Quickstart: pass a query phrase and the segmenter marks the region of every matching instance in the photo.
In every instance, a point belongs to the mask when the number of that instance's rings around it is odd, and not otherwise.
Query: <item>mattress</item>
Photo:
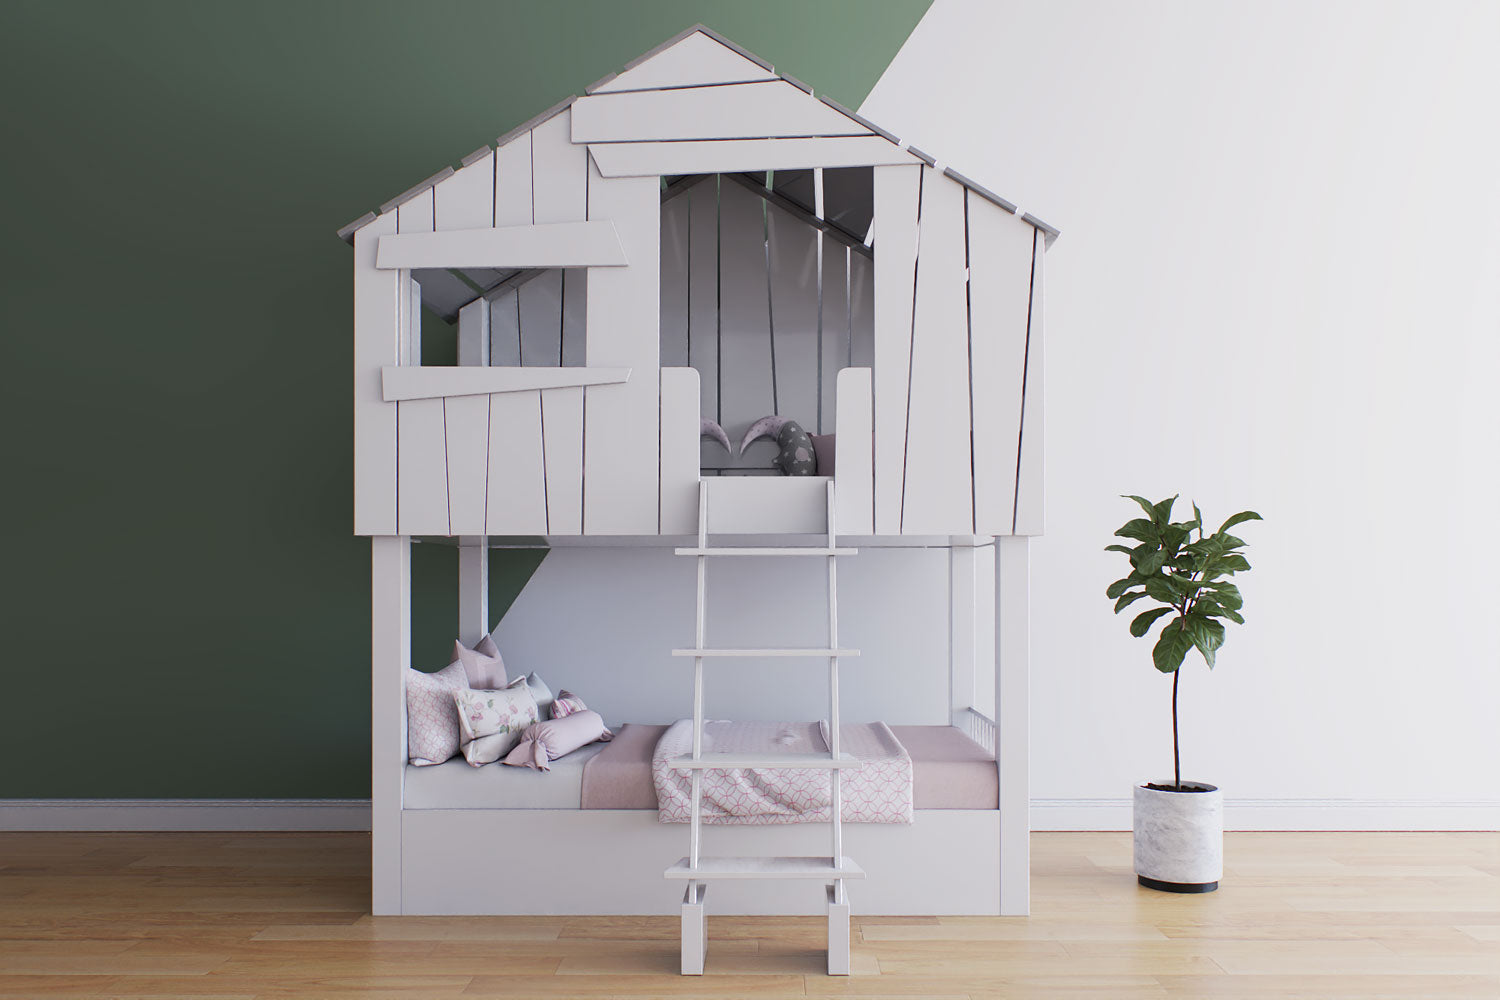
[[[590,745],[552,762],[550,773],[496,764],[473,768],[460,757],[438,766],[406,767],[404,801],[407,809],[658,809],[651,767],[652,753],[666,726],[627,724],[617,729],[613,742]],[[913,760],[913,805],[917,810],[932,809],[986,810],[998,808],[998,780],[993,756],[954,726],[890,726]]]

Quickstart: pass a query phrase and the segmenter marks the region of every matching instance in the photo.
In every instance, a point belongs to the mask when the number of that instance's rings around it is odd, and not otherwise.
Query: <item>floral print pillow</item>
[[[539,710],[523,676],[501,690],[454,690],[453,695],[459,723],[461,752],[471,765],[478,766],[499,760],[518,744],[526,727],[539,721]]]

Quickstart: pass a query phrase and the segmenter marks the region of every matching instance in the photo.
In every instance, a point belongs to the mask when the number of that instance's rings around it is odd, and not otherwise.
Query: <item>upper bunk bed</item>
[[[842,533],[865,544],[898,544],[901,539],[1039,534],[1042,522],[1041,263],[1056,230],[889,133],[697,26],[618,74],[553,107],[341,230],[355,248],[355,531],[363,535],[541,537],[552,543],[686,537],[696,532],[697,482],[711,476],[716,534],[814,534],[826,530],[820,479],[835,479]],[[786,477],[771,468],[776,444],[744,435],[763,416],[796,422],[806,433],[836,439],[836,459]],[[458,366],[422,365],[422,307],[457,325]],[[700,437],[706,420],[721,428],[729,448]]]

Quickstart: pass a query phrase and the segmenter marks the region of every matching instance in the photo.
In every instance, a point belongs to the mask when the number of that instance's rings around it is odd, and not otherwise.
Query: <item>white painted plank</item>
[[[566,366],[582,366],[586,364],[587,269],[565,269],[563,273],[563,330],[562,363]]]
[[[518,287],[521,352],[522,366],[558,366],[562,365],[563,289],[563,270],[553,269],[541,273]]]
[[[827,529],[826,477],[787,477],[777,476],[728,476],[706,478],[710,497],[708,530],[714,534],[824,534]]]
[[[907,441],[902,510],[902,532],[910,534],[967,534],[973,532],[967,303],[965,269],[964,187],[930,168],[924,167],[907,427]]]
[[[1007,537],[996,540],[996,638],[997,758],[1000,824],[1000,914],[1025,916],[1029,911],[1030,892],[1029,741],[1029,669],[1030,661],[1029,538]]]
[[[824,138],[795,138],[661,142],[594,143],[587,147],[602,176],[611,177],[774,170],[884,165],[916,165],[919,159],[878,135]]]
[[[494,216],[494,179],[495,157],[492,151],[474,162],[461,168],[435,186],[435,229],[440,230],[463,230],[492,227]]]
[[[618,75],[608,83],[595,89],[594,94],[630,90],[745,82],[775,79],[774,74],[700,31],[689,35],[681,41]]]
[[[686,887],[681,912],[681,944],[680,967],[682,975],[701,975],[704,970],[706,951],[705,884],[693,882]]]
[[[771,284],[771,309],[777,352],[776,379],[780,413],[794,419],[809,433],[819,433],[818,309],[817,232],[782,209],[768,203],[767,212]]]
[[[851,251],[848,261],[850,274],[849,295],[851,350],[852,366],[873,367],[875,358],[874,341],[874,265],[871,259]]]
[[[827,753],[718,753],[709,751],[696,759],[690,754],[680,756],[667,762],[668,769],[679,771],[741,769],[834,770],[859,769],[863,762],[848,753],[835,757]]]
[[[490,304],[481,299],[477,299],[462,308],[459,313],[457,337],[457,361],[460,366],[485,366],[489,365],[490,339]]]
[[[874,173],[874,215],[877,232],[873,287],[875,443],[875,532],[880,535],[895,535],[901,532],[901,494],[906,456],[906,427],[911,349],[913,294],[916,274],[919,201],[923,167],[918,166],[876,167]]]
[[[484,533],[487,480],[489,418],[489,395],[480,394],[459,396],[444,399],[450,530],[456,535],[477,535]],[[461,364],[466,357],[465,345],[485,345],[487,351],[489,310],[484,302],[476,301],[460,311],[458,336]],[[391,368],[386,372],[400,375],[413,372],[448,372],[470,370],[484,375],[491,370],[483,367],[441,369]]]
[[[695,368],[678,367],[661,369],[661,446],[660,533],[664,535],[696,534],[699,469],[699,376]]]
[[[533,221],[537,224],[576,222],[587,219],[587,191],[588,159],[586,147],[574,144],[571,138],[571,109],[566,109],[532,129]]]
[[[428,189],[398,206],[396,212],[398,222],[397,234],[417,234],[432,233],[434,229],[434,196],[433,189]],[[387,266],[380,262],[377,255],[377,267]]]
[[[494,394],[490,398],[490,420],[485,535],[538,535],[547,533],[547,522],[540,399],[537,391]]]
[[[589,217],[613,222],[631,265],[621,268],[598,268],[590,272],[587,289],[587,355],[590,365],[631,367],[637,375],[627,384],[585,390],[584,532],[607,535],[653,534],[658,530],[659,436],[659,181],[656,177],[609,179],[591,175],[589,186]]]
[[[385,268],[488,268],[617,267],[628,263],[613,225],[607,222],[575,222],[391,235],[381,237],[376,267]]]
[[[496,150],[495,179],[495,227],[507,227],[529,225],[534,223],[532,197],[532,134],[527,130]]]
[[[411,581],[409,536],[373,537],[371,564],[371,676],[372,682],[371,783],[371,854],[372,912],[380,916],[402,913],[402,796],[407,754],[407,727],[405,715],[405,677],[410,664]]]
[[[983,198],[967,195],[968,208],[973,415],[975,532],[987,535],[1009,535],[1013,531],[1015,490],[1033,251],[1036,230]]]
[[[1044,464],[1045,437],[1044,432],[1044,364],[1045,344],[1043,318],[1044,293],[1043,268],[1045,249],[1043,234],[1039,230],[1035,236],[1030,318],[1027,340],[1027,360],[1023,404],[1021,441],[1014,532],[1020,535],[1041,535],[1044,530],[1044,503],[1045,497]]]
[[[494,366],[521,367],[521,336],[519,298],[517,289],[511,288],[496,296],[490,305],[490,364]]]
[[[720,190],[719,361],[719,421],[736,447],[753,421],[776,412],[776,401],[773,385],[767,269],[764,235],[764,200],[737,184],[723,184]],[[764,440],[753,444],[741,464],[767,466],[776,452],[775,443]]]
[[[572,138],[575,143],[593,143],[787,137],[872,135],[871,131],[791,84],[781,80],[740,84],[630,93],[600,93],[578,99],[572,106]]]
[[[399,357],[398,341],[401,325],[398,318],[399,288],[406,278],[398,272],[376,270],[374,263],[379,237],[395,231],[396,213],[385,213],[354,233],[354,532],[360,536],[396,533],[397,433],[397,407],[382,398],[380,368],[396,364]]]
[[[722,422],[719,406],[718,256],[719,252],[718,221],[719,178],[710,178],[690,189],[686,196],[689,201],[689,232],[690,246],[688,299],[690,318],[689,362],[700,374],[701,416]]]
[[[842,547],[829,548],[824,546],[793,546],[781,547],[767,546],[745,547],[678,547],[673,550],[675,555],[684,556],[765,558],[770,557],[804,557],[853,556],[858,554],[859,549]]]
[[[826,879],[830,878],[861,879],[865,877],[863,869],[847,857],[840,859],[837,865],[831,857],[793,857],[779,856],[719,857],[701,857],[697,869],[690,868],[685,857],[664,872],[666,878],[703,880],[716,879]]]
[[[847,535],[867,535],[873,533],[874,502],[872,374],[870,368],[846,368],[838,373],[836,415],[836,517],[840,533]]]
[[[661,363],[663,367],[684,366],[690,363],[689,329],[690,325],[688,291],[689,283],[690,197],[680,195],[662,204],[661,212]]]
[[[951,712],[956,713],[973,707],[977,664],[977,608],[979,591],[977,585],[978,564],[973,546],[952,545],[949,549],[949,662],[948,669]],[[992,669],[993,659],[983,663],[986,669]]]
[[[629,381],[632,372],[629,368],[491,367],[434,367],[420,368],[396,366],[382,369],[384,399],[389,401],[426,399],[622,383]]]
[[[827,969],[830,976],[838,975],[847,976],[851,971],[850,941],[851,937],[850,906],[847,899],[840,901],[838,897],[838,890],[830,885],[827,889],[828,902],[827,925],[828,942],[827,947]]]
[[[490,632],[489,613],[489,553],[486,536],[481,535],[465,539],[459,548],[459,593],[458,636],[460,641],[470,648],[474,647]]]
[[[544,447],[548,533],[552,535],[577,535],[581,533],[583,501],[584,388],[547,389],[541,393]],[[567,368],[562,371],[580,372],[589,370],[581,368]]]
[[[849,319],[847,311],[847,266],[848,248],[821,234],[818,238],[822,246],[822,279],[821,334],[819,342],[820,377],[819,396],[822,421],[818,433],[833,432],[836,428],[837,381],[841,370],[851,366],[849,354]]]
[[[444,399],[438,398],[398,402],[398,525],[401,535],[450,535]]]

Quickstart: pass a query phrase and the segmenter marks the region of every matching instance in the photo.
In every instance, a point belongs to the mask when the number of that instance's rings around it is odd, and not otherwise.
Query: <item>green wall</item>
[[[4,696],[0,698],[0,797],[367,797],[369,544],[351,536],[351,254],[334,229],[699,20],[843,103],[857,107],[930,1],[488,2],[5,3],[0,8],[4,218],[0,246],[5,426],[3,601]],[[414,661],[430,669],[443,664],[456,627],[456,551],[419,545],[414,556]],[[494,556],[493,614],[501,614],[536,566],[536,556]],[[437,351],[452,329],[429,316]]]

